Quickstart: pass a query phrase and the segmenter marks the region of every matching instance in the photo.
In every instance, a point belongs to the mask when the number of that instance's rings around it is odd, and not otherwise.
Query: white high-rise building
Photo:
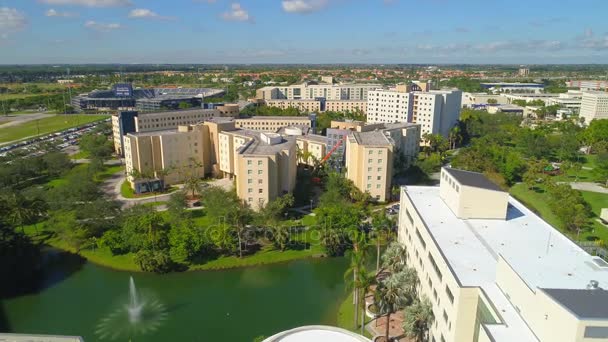
[[[269,86],[261,88],[256,91],[256,98],[266,100],[280,99],[297,100],[324,98],[327,100],[366,100],[368,95],[368,91],[381,87],[381,84],[315,84],[303,83],[303,84],[284,86]]]
[[[592,91],[584,92],[583,93],[582,99],[581,103],[580,116],[584,118],[586,124],[589,124],[592,120],[597,119],[608,119],[608,92]]]
[[[421,133],[440,134],[447,137],[451,128],[456,124],[459,119],[462,99],[462,92],[459,90],[432,90],[428,92],[405,92],[394,89],[387,90],[381,89],[368,92],[367,119],[367,123],[385,123],[406,122],[417,123],[421,125]]]

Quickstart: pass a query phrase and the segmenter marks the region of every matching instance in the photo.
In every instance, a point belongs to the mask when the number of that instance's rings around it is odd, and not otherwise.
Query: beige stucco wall
[[[547,295],[542,289],[535,288],[533,289],[529,288],[523,280],[501,256],[498,261],[497,268],[497,284],[513,305],[518,309],[530,328],[541,341],[552,341],[559,342],[563,341],[588,342],[607,341],[608,339],[598,339],[584,338],[585,327],[589,326],[602,327],[608,327],[608,321],[604,320],[581,320],[574,315],[567,309]]]
[[[497,191],[462,185],[458,180],[450,175],[451,174],[443,169],[441,170],[440,196],[456,216],[462,219],[474,218],[483,219],[505,219],[508,205],[508,192]]]
[[[479,289],[472,287],[461,287],[446,262],[423,222],[416,212],[410,199],[402,188],[401,203],[398,230],[398,241],[406,246],[408,257],[408,265],[416,270],[420,281],[419,295],[427,297],[432,303],[435,320],[431,327],[430,332],[437,342],[442,335],[446,341],[472,341],[475,331],[475,323],[477,306],[479,298]],[[436,272],[429,255],[433,257],[439,273]],[[450,299],[446,287],[453,294],[453,303]]]

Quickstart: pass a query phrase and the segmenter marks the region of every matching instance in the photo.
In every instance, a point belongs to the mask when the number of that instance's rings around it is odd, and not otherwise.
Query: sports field
[[[4,128],[0,125],[0,144],[12,141],[15,141],[27,138],[59,131],[108,118],[110,115],[78,115],[70,114],[68,115],[58,115],[26,122]]]

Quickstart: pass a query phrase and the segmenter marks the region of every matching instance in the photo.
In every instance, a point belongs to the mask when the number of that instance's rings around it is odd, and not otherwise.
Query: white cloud
[[[115,30],[122,29],[123,27],[121,24],[117,23],[99,23],[95,21],[91,20],[88,20],[84,25],[84,27],[95,31],[103,32],[107,32]]]
[[[299,14],[315,12],[320,10],[326,7],[329,1],[327,0],[283,0],[282,3],[282,7],[285,12],[292,13],[301,13]]]
[[[39,2],[51,5],[71,5],[91,7],[123,7],[130,6],[133,4],[131,0],[38,0]]]
[[[77,17],[78,15],[78,13],[58,11],[54,9],[50,9],[45,12],[45,16],[50,17]]]
[[[174,17],[162,16],[156,13],[151,10],[142,8],[137,8],[139,9],[134,9],[130,12],[128,16],[129,18],[140,19],[149,19],[166,20],[170,20],[175,19]]]
[[[7,39],[11,33],[23,30],[27,26],[28,22],[27,19],[23,13],[14,8],[0,7],[0,39]]]
[[[247,21],[252,22],[254,21],[253,17],[249,15],[247,11],[241,7],[242,6],[238,3],[233,3],[231,6],[231,10],[223,13],[221,16],[224,20],[233,21],[238,21],[245,22]]]

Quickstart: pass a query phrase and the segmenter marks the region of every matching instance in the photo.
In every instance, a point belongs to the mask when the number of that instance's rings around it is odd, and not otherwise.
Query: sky
[[[107,63],[342,63],[459,63],[478,64],[608,63],[608,0],[307,0],[0,0],[0,64]]]

